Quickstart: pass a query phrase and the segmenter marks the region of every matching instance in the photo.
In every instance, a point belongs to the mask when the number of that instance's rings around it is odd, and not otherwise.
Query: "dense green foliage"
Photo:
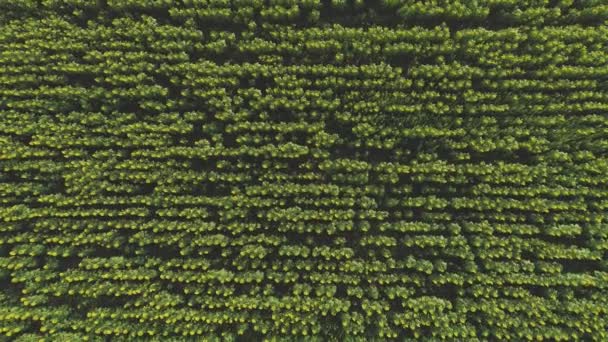
[[[0,0],[0,337],[1,341],[73,341],[328,340],[343,341],[406,340],[564,340],[608,341],[608,3],[599,0]]]

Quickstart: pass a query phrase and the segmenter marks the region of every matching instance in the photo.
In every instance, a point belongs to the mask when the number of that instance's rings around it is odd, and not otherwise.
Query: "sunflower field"
[[[604,0],[0,0],[0,341],[462,341],[608,341],[608,2]]]

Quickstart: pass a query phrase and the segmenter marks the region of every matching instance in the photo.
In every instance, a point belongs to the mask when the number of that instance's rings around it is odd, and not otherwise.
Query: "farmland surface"
[[[0,0],[0,341],[442,341],[608,341],[608,2],[597,0]]]

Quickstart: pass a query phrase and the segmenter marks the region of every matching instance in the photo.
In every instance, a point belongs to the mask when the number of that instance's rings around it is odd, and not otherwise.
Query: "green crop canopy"
[[[604,0],[0,0],[0,342],[262,341],[343,342],[414,341],[608,341],[608,2]]]

